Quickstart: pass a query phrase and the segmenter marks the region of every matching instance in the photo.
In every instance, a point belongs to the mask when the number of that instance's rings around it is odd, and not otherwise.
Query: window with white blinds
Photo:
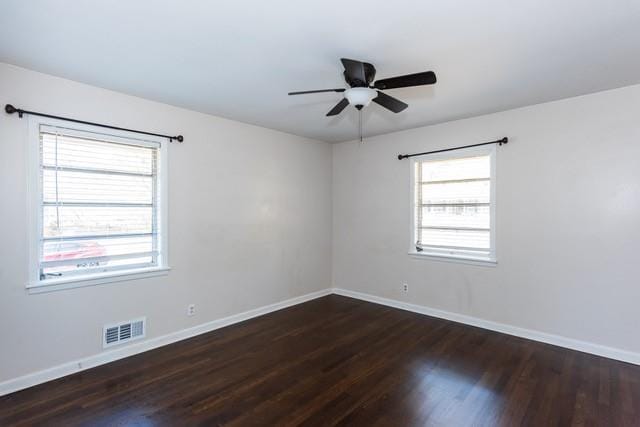
[[[495,150],[489,149],[457,152],[453,155],[432,157],[427,156],[416,158],[413,163],[414,193],[414,204],[413,208],[414,226],[412,241],[412,251],[420,254],[495,261],[494,226],[493,162]]]
[[[160,169],[161,144],[157,141],[149,141],[42,124],[38,125],[39,148],[38,207],[38,269],[37,280],[42,284],[67,278],[98,277],[102,274],[123,271],[133,272],[163,266],[164,255],[161,242],[163,238],[160,204]]]

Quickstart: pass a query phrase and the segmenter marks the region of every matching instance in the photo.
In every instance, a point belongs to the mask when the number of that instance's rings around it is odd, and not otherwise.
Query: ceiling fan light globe
[[[361,106],[365,107],[369,105],[372,100],[377,96],[377,92],[372,89],[364,87],[356,87],[345,90],[344,95],[351,105],[357,106]]]

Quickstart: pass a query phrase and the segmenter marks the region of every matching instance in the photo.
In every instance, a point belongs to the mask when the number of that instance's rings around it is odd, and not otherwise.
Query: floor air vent
[[[146,324],[146,318],[140,318],[118,324],[105,325],[103,329],[103,347],[108,347],[119,344],[142,338],[145,336]]]

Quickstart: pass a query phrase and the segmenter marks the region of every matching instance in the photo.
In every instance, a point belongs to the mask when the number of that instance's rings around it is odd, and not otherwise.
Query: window
[[[32,243],[32,269],[30,288],[74,282],[89,281],[97,282],[120,280],[126,275],[158,272],[166,269],[165,189],[160,175],[164,173],[165,156],[162,141],[142,139],[136,134],[121,132],[112,134],[87,126],[69,127],[69,123],[32,119],[32,148],[36,158],[37,172],[33,178],[35,210],[32,226],[36,231]]]
[[[461,150],[452,155],[452,152],[416,157],[412,163],[413,201],[413,229],[410,252],[414,254],[482,261],[495,262],[495,216],[494,212],[495,200],[494,182],[495,176],[494,158],[495,147],[485,148]]]

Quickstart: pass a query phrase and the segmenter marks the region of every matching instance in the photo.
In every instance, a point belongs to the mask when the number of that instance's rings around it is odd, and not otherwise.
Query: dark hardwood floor
[[[465,426],[569,425],[640,426],[640,367],[361,301],[332,295],[38,386],[0,398],[0,426],[17,425],[106,426],[117,425],[209,425],[406,426],[410,425]]]

